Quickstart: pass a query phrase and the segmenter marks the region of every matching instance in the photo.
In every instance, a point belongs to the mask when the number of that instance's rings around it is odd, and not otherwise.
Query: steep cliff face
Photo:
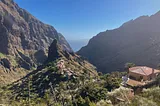
[[[3,56],[3,58],[5,58],[10,61],[11,59],[14,60],[15,64],[12,63],[12,60],[10,66],[16,68],[14,67],[23,68],[29,70],[33,67],[37,67],[37,64],[42,64],[47,58],[48,47],[55,38],[59,41],[62,46],[63,50],[65,50],[69,52],[72,52],[72,50],[67,42],[63,36],[59,33],[51,26],[43,23],[37,19],[25,10],[21,8],[12,0],[1,0],[0,3],[0,52]],[[2,63],[1,66],[5,66]],[[12,69],[14,68],[9,68]]]
[[[77,53],[87,58],[92,63],[97,66],[98,70],[103,72],[122,71],[123,71],[125,63],[130,62],[134,63],[137,65],[145,65],[156,68],[160,61],[159,54],[160,56],[160,12],[157,12],[157,13],[151,16],[142,16],[134,20],[125,23],[120,27],[116,29],[112,30],[108,30],[104,32],[99,33],[98,35],[94,37],[89,41],[88,45],[82,48]]]

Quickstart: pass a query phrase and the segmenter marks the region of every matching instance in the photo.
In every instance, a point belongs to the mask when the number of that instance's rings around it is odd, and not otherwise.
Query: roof
[[[128,85],[133,86],[140,86],[145,84],[143,83],[132,79],[127,79],[129,80],[125,83]]]
[[[149,67],[143,66],[138,66],[130,68],[129,67],[129,72],[135,73],[147,76],[152,74],[153,70],[154,72],[155,73],[160,73],[160,70],[154,69]]]

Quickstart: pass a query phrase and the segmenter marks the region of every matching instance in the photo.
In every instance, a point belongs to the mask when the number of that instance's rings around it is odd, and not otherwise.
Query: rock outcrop
[[[60,45],[60,42],[55,39],[54,41],[53,39],[53,41],[50,47],[49,46],[48,58],[46,62],[44,63],[49,64],[47,63],[55,61],[57,60],[61,62],[62,59],[64,61],[61,63],[65,63],[69,65],[66,65],[70,67],[68,68],[73,67],[75,67],[75,70],[77,70],[77,72],[81,72],[81,71],[83,72],[85,70],[89,72],[90,70],[92,74],[93,74],[96,69],[96,67],[95,67],[87,61],[81,58],[82,57],[73,52],[69,52],[63,49],[62,45]]]

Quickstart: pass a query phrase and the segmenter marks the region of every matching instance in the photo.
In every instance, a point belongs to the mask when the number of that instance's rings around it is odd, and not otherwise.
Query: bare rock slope
[[[12,0],[1,0],[0,3],[0,64],[1,62],[0,67],[3,70],[0,70],[0,73],[5,73],[4,68],[6,71],[7,69],[10,74],[20,69],[23,70],[30,70],[35,67],[39,64],[41,64],[47,59],[48,49],[49,46],[53,40],[53,39],[57,39],[59,41],[62,46],[63,50],[70,52],[72,52],[72,50],[67,42],[63,36],[55,30],[55,28],[49,25],[45,24],[37,19],[25,10],[21,8]],[[8,74],[4,74],[2,75],[5,79],[7,75],[9,79]],[[20,77],[18,76],[23,74],[18,74],[17,78],[19,78]]]

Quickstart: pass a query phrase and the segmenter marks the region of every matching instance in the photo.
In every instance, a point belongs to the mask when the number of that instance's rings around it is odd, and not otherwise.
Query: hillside
[[[0,103],[13,106],[53,106],[159,106],[160,87],[158,87],[160,84],[160,77],[155,78],[155,85],[153,88],[143,89],[143,91],[138,94],[133,93],[134,88],[129,88],[120,86],[122,76],[126,75],[126,72],[121,73],[119,72],[115,72],[108,74],[97,73],[94,66],[84,60],[79,56],[75,54],[64,51],[58,41],[54,40],[49,48],[48,58],[44,65],[39,66],[38,69],[33,71],[26,76],[19,80],[11,84],[6,86],[0,87]]]
[[[31,104],[33,102],[38,102],[37,99],[38,101],[37,97],[42,103],[42,100],[47,97],[45,96],[48,95],[48,98],[52,104],[56,102],[58,103],[66,102],[68,99],[68,101],[72,101],[72,97],[76,95],[73,93],[77,93],[78,87],[83,87],[83,84],[90,81],[91,78],[96,79],[98,76],[94,66],[89,63],[81,58],[81,57],[73,53],[69,53],[69,52],[63,50],[62,47],[57,40],[54,40],[50,47],[49,48],[48,58],[44,65],[39,66],[38,69],[28,74],[28,75],[21,79],[8,86],[7,85],[9,91],[7,93],[9,98],[14,98],[9,100],[7,99],[3,101],[10,103],[11,102],[15,102],[24,103],[23,105],[28,103],[28,95],[30,99]],[[1,94],[1,98],[2,100],[5,96],[3,94],[5,91]],[[14,94],[12,97],[9,93],[9,92]],[[47,100],[45,100],[44,103],[47,103]],[[5,103],[1,101],[0,101],[0,103]],[[27,102],[22,102],[22,101],[26,101]],[[57,96],[55,97],[53,96],[53,95]],[[55,102],[55,98],[56,98],[56,101]]]
[[[78,54],[82,56],[87,58],[89,62],[90,62],[96,66],[98,70],[105,73],[115,71],[123,71],[124,69],[125,63],[134,63],[137,65],[142,65],[149,66],[154,68],[158,67],[157,66],[160,62],[160,12],[157,12],[157,13],[151,16],[142,16],[134,20],[125,23],[117,29],[109,30],[102,32],[95,36],[91,39],[90,40],[87,46],[81,48],[78,52]]]
[[[69,52],[72,52],[72,50],[62,34],[58,33],[55,28],[49,25],[45,24],[37,19],[25,10],[21,8],[12,0],[0,0],[0,52],[0,61],[1,65],[0,66],[0,83],[9,83],[25,75],[25,74],[29,72],[24,70],[31,70],[35,68],[39,65],[43,63],[47,58],[47,54],[49,45],[50,45],[55,38],[59,41],[62,46],[63,49]]]

